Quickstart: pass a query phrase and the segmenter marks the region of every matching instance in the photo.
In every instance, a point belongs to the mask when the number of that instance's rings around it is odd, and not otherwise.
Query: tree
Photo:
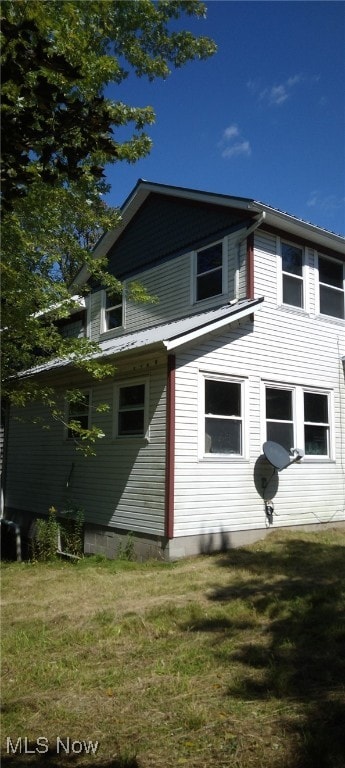
[[[75,182],[86,173],[96,179],[103,175],[104,163],[125,160],[133,162],[150,150],[150,141],[143,128],[154,121],[154,111],[149,107],[142,109],[104,98],[104,88],[111,83],[121,84],[132,68],[138,77],[167,77],[170,63],[178,67],[195,58],[205,58],[214,52],[215,44],[206,37],[197,38],[185,31],[169,31],[169,23],[183,15],[204,16],[205,6],[197,0],[77,0],[56,0],[52,3],[35,0],[3,0],[2,39],[2,104],[3,138],[2,189],[3,205],[11,207],[16,198],[26,194],[30,185],[38,179],[50,185],[65,178]],[[115,128],[133,123],[136,131],[127,142],[118,143],[114,137]]]
[[[87,265],[92,277],[110,289],[119,290],[120,283],[107,273],[106,262],[92,259],[92,247],[103,232],[119,224],[119,212],[106,206],[101,198],[108,189],[103,169],[108,162],[133,162],[149,153],[151,142],[146,130],[155,118],[152,107],[140,108],[105,98],[106,85],[121,83],[132,72],[138,77],[167,77],[171,66],[178,67],[195,58],[206,58],[216,50],[213,41],[180,29],[182,15],[204,17],[206,7],[197,0],[56,0],[52,3],[39,0],[2,0],[2,97],[3,167],[2,200],[3,209],[2,316],[3,393],[13,401],[24,404],[28,398],[41,396],[58,418],[53,389],[35,386],[34,380],[17,375],[19,371],[31,368],[45,360],[68,357],[97,377],[109,374],[110,368],[90,359],[96,348],[88,339],[62,338],[56,322],[67,316],[73,305],[69,285],[82,266]],[[128,126],[129,135],[126,141],[117,141],[117,128]],[[133,285],[133,298],[148,300],[143,290]]]

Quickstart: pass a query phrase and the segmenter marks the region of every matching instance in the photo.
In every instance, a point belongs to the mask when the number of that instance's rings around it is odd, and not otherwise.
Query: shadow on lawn
[[[277,539],[275,551],[232,550],[215,562],[221,567],[231,569],[232,586],[216,588],[210,599],[223,604],[236,599],[247,601],[254,610],[257,621],[261,623],[262,629],[258,637],[258,623],[253,628],[253,637],[226,656],[226,661],[239,661],[247,670],[240,681],[229,689],[228,695],[246,700],[276,698],[287,704],[298,703],[304,716],[297,721],[288,718],[280,722],[289,742],[291,738],[293,757],[281,764],[281,768],[345,768],[345,613],[344,596],[345,574],[345,547],[296,538],[285,540]],[[228,621],[213,619],[207,619],[194,623],[194,631],[209,631],[224,638],[227,631],[233,636],[242,626],[230,617]],[[217,642],[216,649],[224,664],[224,654]],[[233,576],[239,570],[237,586]],[[243,580],[243,569],[248,577]]]
[[[37,743],[27,744],[27,754],[7,754],[1,756],[1,768],[82,768],[86,768],[91,765],[95,768],[140,768],[140,764],[135,757],[131,758],[112,758],[104,760],[95,758],[91,762],[79,755],[58,755],[56,750],[49,749],[44,753],[32,755],[28,754],[29,750],[35,750]]]

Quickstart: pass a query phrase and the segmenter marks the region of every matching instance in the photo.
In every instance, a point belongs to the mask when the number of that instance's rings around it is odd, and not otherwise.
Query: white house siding
[[[138,275],[136,279],[147,291],[150,296],[156,298],[155,303],[134,302],[126,299],[125,322],[125,327],[122,331],[118,330],[106,333],[101,338],[109,338],[127,333],[198,312],[220,305],[226,301],[233,299],[237,288],[236,283],[240,283],[241,297],[245,297],[245,263],[246,245],[242,243],[240,251],[241,267],[239,274],[238,270],[239,252],[238,243],[243,234],[242,230],[225,238],[227,259],[227,291],[225,296],[212,298],[206,301],[193,303],[192,272],[192,253],[186,253],[171,260],[160,264]],[[91,307],[89,328],[92,339],[98,341],[100,331],[101,291],[91,296]]]
[[[266,498],[273,496],[275,514],[273,520],[273,527],[345,521],[345,398],[344,377],[341,359],[345,352],[345,322],[314,316],[315,277],[313,272],[314,252],[309,250],[309,281],[310,301],[313,311],[308,313],[277,305],[277,267],[276,242],[272,235],[261,234],[256,239],[255,262],[255,296],[265,295],[265,300],[255,314],[254,325],[246,319],[218,337],[211,337],[196,347],[179,353],[177,358],[176,399],[175,537],[226,532],[264,529],[267,525],[264,501],[254,482],[255,463],[262,452],[264,437],[263,383],[268,382],[324,388],[331,391],[334,403],[333,434],[335,449],[334,460],[304,460],[279,473],[276,494],[272,485],[267,487]],[[198,404],[198,388],[201,372],[241,377],[247,381],[248,404],[246,426],[249,453],[245,459],[200,459],[198,453],[198,436],[203,424]],[[266,476],[271,475],[268,466]]]
[[[160,357],[152,359],[139,358],[130,366],[118,366],[114,381],[92,386],[92,404],[94,408],[99,403],[109,403],[109,413],[93,414],[93,421],[104,430],[105,437],[97,442],[97,453],[96,457],[86,458],[76,452],[72,443],[65,440],[62,424],[51,421],[49,430],[43,430],[32,423],[39,416],[44,415],[39,407],[32,405],[28,414],[31,424],[13,420],[9,437],[9,471],[7,483],[6,506],[10,509],[46,514],[50,506],[54,505],[59,510],[75,505],[84,510],[85,520],[101,526],[108,526],[158,535],[164,534],[166,407],[165,403],[166,361]],[[114,382],[147,379],[149,386],[149,439],[129,438],[113,439],[113,420]]]

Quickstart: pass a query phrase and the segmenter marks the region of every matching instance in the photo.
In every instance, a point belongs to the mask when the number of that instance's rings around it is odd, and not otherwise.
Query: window
[[[307,389],[300,386],[290,387],[275,387],[268,384],[265,388],[265,419],[266,425],[265,440],[271,440],[284,446],[289,451],[293,446],[303,449],[306,457],[330,457],[331,452],[330,439],[330,415],[331,393]]]
[[[146,403],[147,399],[146,386],[145,382],[135,382],[137,383],[126,384],[118,386],[116,393],[116,399],[117,403],[116,412],[116,436],[121,437],[131,437],[135,436],[140,437],[144,437],[146,432]]]
[[[329,429],[328,398],[326,394],[310,392],[304,392],[304,429],[305,451],[306,455],[329,455]]]
[[[295,245],[283,241],[281,246],[282,264],[282,281],[283,303],[302,308],[304,303],[303,300],[303,249]]]
[[[218,243],[203,249],[195,253],[195,301],[202,301],[224,293],[224,275],[223,252],[223,242]]]
[[[122,292],[107,292],[105,296],[104,319],[104,331],[113,330],[122,326],[123,324],[123,301]]]
[[[74,427],[78,427],[85,430],[89,429],[90,423],[90,391],[82,393],[75,402],[69,402],[68,404],[67,423],[68,421],[67,436],[69,440],[78,437],[78,432]]]
[[[267,440],[271,440],[282,445],[288,450],[294,446],[294,431],[292,411],[292,390],[277,389],[268,387],[266,389],[266,430]]]
[[[242,382],[236,381],[220,380],[206,377],[204,396],[205,405],[204,424],[204,454],[220,454],[243,455],[242,395]]]
[[[319,255],[318,259],[319,265],[319,291],[320,313],[334,317],[344,319],[345,314],[344,301],[344,267],[342,263]]]

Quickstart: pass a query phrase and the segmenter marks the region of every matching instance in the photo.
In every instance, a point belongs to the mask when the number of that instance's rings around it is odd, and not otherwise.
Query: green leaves
[[[122,83],[132,73],[152,79],[168,76],[171,67],[179,67],[192,60],[206,58],[216,52],[214,42],[181,29],[180,19],[184,16],[205,16],[205,5],[197,0],[139,0],[57,0],[43,3],[39,0],[2,0],[2,202],[4,210],[2,238],[2,359],[3,395],[23,405],[31,398],[41,397],[57,418],[56,396],[49,386],[38,386],[22,372],[56,359],[66,361],[98,381],[113,373],[113,366],[100,362],[98,347],[85,337],[76,338],[64,337],[59,328],[69,313],[78,311],[71,298],[70,286],[84,266],[93,280],[117,292],[122,288],[119,281],[107,272],[106,259],[93,259],[92,251],[101,234],[120,224],[119,212],[106,206],[102,198],[109,189],[104,179],[104,165],[122,161],[133,163],[150,152],[151,141],[146,129],[156,120],[152,106],[138,107],[104,97],[105,86]],[[152,301],[138,283],[132,283],[128,295],[132,301]],[[81,435],[81,443],[93,443],[99,437],[96,428]],[[117,132],[125,127],[129,130],[127,138],[119,142]],[[86,293],[88,289],[83,283],[72,291]]]

